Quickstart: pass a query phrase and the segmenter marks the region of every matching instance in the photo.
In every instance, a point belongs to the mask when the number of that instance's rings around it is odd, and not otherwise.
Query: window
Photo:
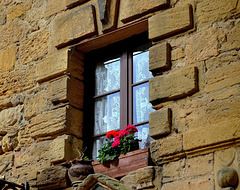
[[[141,141],[139,147],[144,148],[149,145],[150,139],[148,135],[149,131],[148,121],[149,113],[153,110],[149,101],[149,94],[148,81],[152,76],[148,69],[149,65],[149,53],[148,49],[150,45],[149,41],[144,41],[143,34],[124,41],[120,43],[116,44],[97,52],[95,51],[88,55],[88,62],[86,70],[89,74],[86,80],[88,81],[86,86],[87,92],[85,93],[88,98],[87,102],[91,102],[88,107],[87,115],[85,115],[85,118],[92,118],[91,125],[88,129],[92,138],[92,142],[88,139],[85,140],[88,144],[92,143],[92,157],[95,159],[97,155],[99,147],[105,142],[105,134],[111,130],[120,130],[125,128],[128,124],[135,125],[138,129],[138,133],[136,134]],[[89,125],[88,119],[87,119],[84,126]],[[139,43],[144,44],[140,46]]]

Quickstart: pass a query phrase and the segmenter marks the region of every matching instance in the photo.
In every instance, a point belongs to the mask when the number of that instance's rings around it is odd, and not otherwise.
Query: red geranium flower
[[[119,133],[113,130],[112,130],[110,131],[106,134],[107,139],[108,138],[113,138],[117,136],[118,134]]]
[[[112,148],[114,148],[116,146],[120,145],[120,141],[119,140],[115,140],[112,144]]]
[[[132,125],[128,125],[125,129],[127,131],[131,134],[133,134],[139,131],[137,129],[136,127]]]

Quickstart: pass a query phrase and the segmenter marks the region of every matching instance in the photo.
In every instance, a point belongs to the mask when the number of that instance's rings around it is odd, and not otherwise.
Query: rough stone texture
[[[164,44],[159,44],[154,46],[150,48],[149,49],[149,70],[153,72],[155,72],[170,69],[171,65],[171,49],[170,44],[166,43],[162,43]]]
[[[1,51],[0,52],[0,72],[12,71],[14,68],[14,66],[17,60],[17,50],[18,50],[17,46],[13,45],[9,46],[5,49]]]
[[[185,6],[181,6],[174,8],[168,10],[160,13],[153,16],[149,19],[149,38],[154,41],[182,32],[187,31],[187,30],[192,28],[193,26],[192,10],[192,6],[190,5],[183,5]]]
[[[183,149],[182,142],[182,135],[175,135],[177,136],[168,137],[157,140],[151,142],[150,149],[151,157],[153,161],[156,165],[160,165],[161,164],[168,161],[168,159],[175,160],[173,159],[178,159],[184,156],[183,152],[182,154]]]
[[[45,16],[47,17],[59,12],[60,12],[65,9],[66,9],[66,0],[47,0],[47,5],[45,11]]]
[[[5,24],[7,19],[6,20],[7,16],[7,15],[5,11],[1,10],[0,15],[0,25],[4,25]]]
[[[171,51],[171,59],[174,61],[181,58],[185,57],[185,53],[183,48],[178,48]]]
[[[82,134],[82,131],[81,133],[82,127],[83,113],[80,111],[72,107],[67,106],[62,108],[40,114],[32,118],[30,124],[29,124],[25,126],[25,130],[20,131],[19,136],[19,143],[22,145],[27,144],[31,144],[32,139],[36,139],[40,140],[46,138],[51,138],[57,135],[65,133],[66,134],[71,134],[81,138]]]
[[[218,50],[217,31],[215,28],[210,28],[209,30],[203,31],[188,39],[187,46],[187,58],[189,63],[195,63],[193,62],[204,60],[212,56],[216,56],[218,54]]]
[[[213,153],[202,156],[200,156],[188,159],[184,159],[177,161],[168,163],[163,165],[163,183],[168,183],[174,181],[184,180],[189,178],[193,176],[197,177],[198,176],[202,176],[212,174],[212,173],[214,169],[214,162]]]
[[[10,24],[5,25],[2,27],[0,29],[1,36],[0,41],[0,49],[4,48],[5,47],[22,39],[26,33],[27,31],[27,26],[17,20],[15,21],[8,23]]]
[[[22,41],[21,45],[20,46],[20,55],[21,61],[23,64],[27,64],[28,62],[36,60],[41,58],[45,55],[46,55],[48,51],[49,39],[49,32],[46,30],[41,30],[43,31],[39,31],[28,36],[26,40]],[[30,47],[32,48],[29,48]]]
[[[226,122],[208,126],[207,127],[203,127],[195,130],[191,130],[187,132],[183,135],[183,142],[184,150],[191,151],[191,150],[199,148],[217,144],[219,146],[221,146],[221,143],[228,141],[233,141],[240,138],[240,120],[238,119],[232,119],[234,120],[226,121]]]
[[[83,57],[78,53],[73,50],[74,52],[66,50],[63,50],[58,53],[48,57],[41,62],[37,64],[36,69],[36,78],[38,82],[42,82],[63,74],[64,73],[68,74],[81,80],[83,80],[83,72],[84,70],[82,61]]]
[[[115,29],[116,29],[117,25],[117,24],[119,9],[120,0],[109,0],[111,1],[110,4],[110,9],[108,18],[106,23],[102,23],[102,29],[103,33],[106,33],[111,31]]]
[[[122,178],[120,181],[126,186],[130,187],[133,189],[161,189],[161,180],[159,180],[162,176],[162,168],[160,167],[149,166],[149,167],[142,168],[130,173]]]
[[[188,67],[171,73],[165,76],[157,76],[149,80],[149,101],[153,104],[174,99],[182,98],[192,94],[198,91],[198,85],[197,83],[198,79],[198,75],[197,68],[195,67]]]
[[[161,109],[150,113],[149,116],[149,136],[150,136],[155,139],[159,138],[159,137],[168,135],[171,131],[171,110],[169,109]]]
[[[121,1],[120,6],[120,20],[125,23],[140,17],[150,12],[152,12],[165,6],[167,6],[169,5],[169,1],[167,0],[151,0],[147,1],[143,0],[134,0],[130,1]]]
[[[239,20],[231,30],[226,32],[226,42],[222,44],[221,51],[226,51],[234,49],[239,49],[240,47],[240,35],[239,37],[240,31],[240,24]]]
[[[74,148],[73,147],[71,141],[72,141],[72,137],[67,135],[62,135],[64,136],[60,136],[53,140],[50,145],[50,151],[49,149],[50,155],[49,154],[50,161],[51,163],[68,162],[72,159],[76,158],[80,158],[79,157],[77,150]],[[74,146],[77,147],[82,148],[82,141],[77,139],[78,138],[74,138]]]
[[[236,13],[239,13],[240,9],[236,7],[239,3],[238,0],[231,0],[227,1],[221,0],[213,0],[211,1],[204,1],[199,3],[197,7],[197,11],[199,26],[201,27],[212,24],[214,22],[221,20],[225,20],[229,18]]]
[[[34,85],[34,77],[35,75],[33,66],[20,71],[16,71],[8,73],[0,73],[0,96],[5,95],[12,95],[10,94],[21,92],[28,89],[32,88]],[[24,76],[26,77],[23,77]]]
[[[71,13],[57,18],[54,23],[53,31],[54,35],[54,44],[56,47],[60,47],[65,45],[69,43],[74,40],[81,39],[94,36],[97,32],[96,26],[95,9],[93,5],[89,5]]]
[[[71,7],[85,2],[89,0],[66,0],[66,5],[67,7]]]
[[[27,1],[19,3],[9,8],[7,11],[8,17],[7,15],[7,20],[10,21],[14,20],[15,18],[19,18],[24,16],[26,13],[31,7],[31,2],[27,0]]]
[[[170,183],[163,184],[162,190],[191,190],[195,189],[200,190],[213,190],[214,188],[214,179],[211,175],[209,176],[199,177],[194,179],[190,179],[182,181],[178,181]]]

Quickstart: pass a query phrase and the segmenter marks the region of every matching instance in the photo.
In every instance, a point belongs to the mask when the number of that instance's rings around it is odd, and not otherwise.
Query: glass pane
[[[148,82],[140,85],[136,86],[133,87],[133,123],[137,123],[145,121],[147,121],[149,117],[149,113],[153,111],[151,103],[149,101],[149,86]]]
[[[106,137],[104,136],[97,138],[94,140],[93,149],[93,151],[92,156],[94,160],[98,160],[95,158],[99,155],[98,151],[102,145],[106,142]]]
[[[115,130],[120,128],[120,94],[119,92],[113,94],[96,99],[95,102],[94,117],[95,115],[94,128],[94,135],[96,135],[108,132],[110,130]]]
[[[133,55],[133,83],[136,83],[150,78],[153,77],[151,72],[149,70],[149,51],[144,51],[146,52],[135,52]]]
[[[138,132],[137,131],[136,135],[139,140],[142,140],[139,143],[139,147],[142,149],[150,146],[150,142],[153,140],[149,135],[149,125],[148,123],[140,126],[137,126]]]
[[[103,94],[103,93],[118,89],[120,88],[120,58],[116,58],[118,59],[111,60],[103,63],[101,62],[96,65],[95,78],[95,95]]]

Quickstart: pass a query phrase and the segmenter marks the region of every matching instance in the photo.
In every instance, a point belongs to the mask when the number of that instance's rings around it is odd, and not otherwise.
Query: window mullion
[[[128,100],[127,96],[128,92],[128,71],[127,73],[128,67],[128,57],[127,52],[123,52],[122,56],[121,54],[120,65],[120,101],[120,129],[124,129],[127,126],[128,122],[128,109],[127,111],[128,105]]]
[[[132,52],[128,52],[128,78],[129,76],[128,85],[128,95],[127,93],[128,99],[128,124],[133,124],[133,90],[132,86],[133,82],[133,54]]]

